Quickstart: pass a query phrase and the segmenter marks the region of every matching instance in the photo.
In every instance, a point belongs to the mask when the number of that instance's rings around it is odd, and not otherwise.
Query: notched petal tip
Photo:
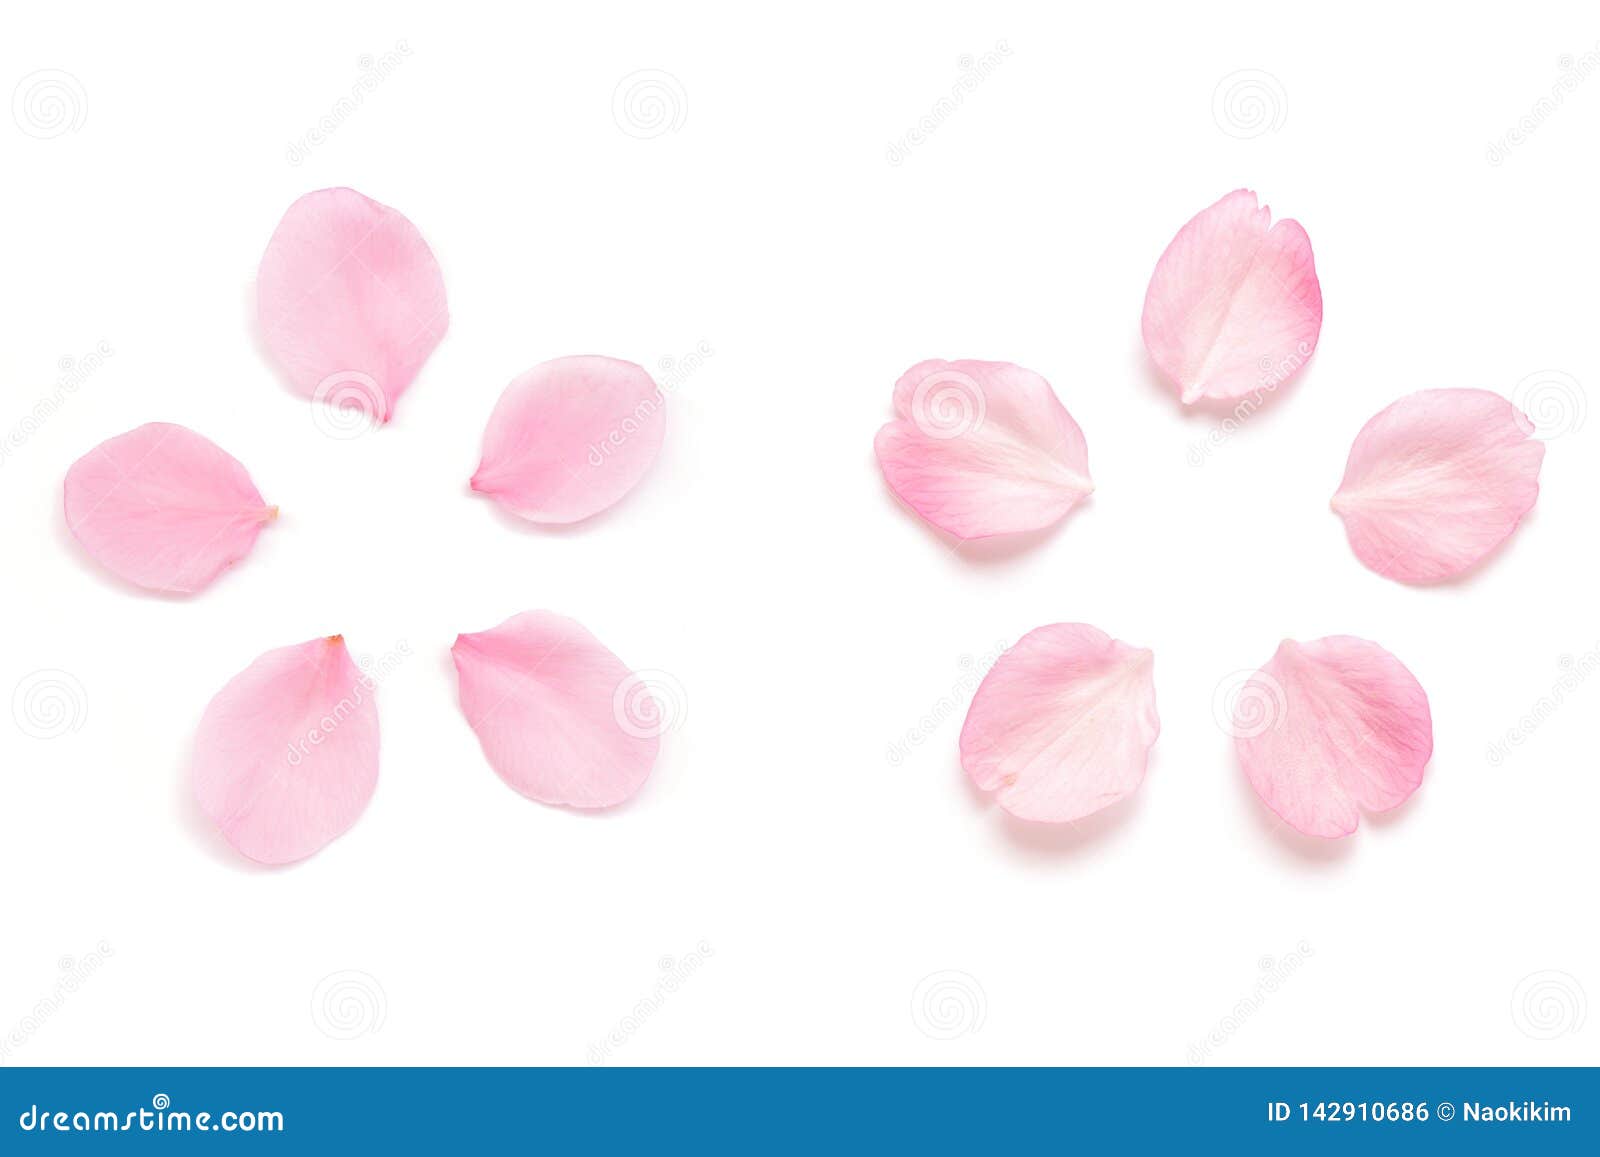
[[[1146,294],[1141,330],[1148,353],[1160,371],[1177,387],[1182,404],[1193,405],[1206,398],[1221,399],[1270,394],[1299,373],[1315,350],[1322,320],[1322,299],[1309,238],[1297,222],[1286,218],[1273,225],[1270,210],[1249,190],[1235,190],[1192,218],[1171,241],[1157,263]]]
[[[1401,804],[1419,787],[1432,752],[1431,716],[1426,695],[1409,670],[1379,645],[1352,636],[1332,636],[1306,643],[1284,639],[1270,661],[1246,681],[1234,700],[1231,725],[1241,769],[1264,804],[1299,833],[1326,838],[1342,838],[1358,829],[1360,811],[1383,812]]]

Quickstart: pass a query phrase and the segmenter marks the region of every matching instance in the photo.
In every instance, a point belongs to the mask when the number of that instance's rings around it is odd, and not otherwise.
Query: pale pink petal
[[[200,808],[239,852],[262,863],[281,864],[307,858],[354,825],[375,791],[378,772],[379,730],[372,678],[358,669],[339,635],[267,652],[234,678],[211,700],[198,731],[191,781]]]
[[[64,483],[64,509],[69,529],[91,556],[112,572],[142,587],[169,592],[195,592],[209,585],[223,570],[249,553],[262,527],[277,516],[277,508],[266,505],[242,464],[203,436],[176,424],[150,423],[106,441],[71,466]]]
[[[414,225],[401,213],[346,187],[309,192],[291,205],[268,244],[258,274],[258,314],[266,344],[298,391],[320,401],[361,411],[376,422],[387,422],[400,395],[409,387],[447,329],[449,317],[443,280],[435,257]]]
[[[1398,806],[1419,786],[1433,747],[1428,698],[1414,677],[1396,658],[1374,643],[1348,636],[1333,636],[1307,643],[1285,640],[1265,667],[1253,674],[1240,692],[1233,725],[1237,754],[1251,785],[1268,807],[1301,833],[1328,838],[1346,836],[1356,829],[1360,810],[1379,812]]]
[[[645,370],[627,361],[594,355],[566,357],[540,364],[511,381],[499,400],[485,430],[481,462],[470,484],[525,519],[540,523],[566,524],[585,519],[615,504],[641,480],[659,454],[665,430],[664,394]]]
[[[493,769],[517,791],[540,802],[583,808],[609,807],[630,799],[642,787],[658,756],[659,729],[635,700],[639,678],[579,623],[547,611],[523,612],[489,631],[459,635],[453,649],[462,708]]]
[[[1530,436],[1534,426],[1513,404],[1496,394],[1477,389],[1437,389],[1412,394],[1386,408],[1363,426],[1352,447],[1342,483],[1331,504],[1343,520],[1353,549],[1362,562],[1377,573],[1407,583],[1432,583],[1458,575],[1476,565],[1509,537],[1537,499],[1544,444]]]
[[[1153,652],[1121,642],[1088,625],[1067,623],[1036,628],[1005,652],[980,684],[960,735],[961,764],[980,790],[993,791],[1004,810],[1029,821],[1066,822],[1082,818],[1111,805],[1136,790],[1144,779],[1149,751],[1160,732],[1153,685]]]
[[[1178,387],[1182,401],[1190,404],[1202,398],[1225,399],[1277,388],[1297,373],[1316,348],[1322,320],[1322,300],[1310,243],[1304,229],[1291,218],[1271,224],[1271,214],[1252,191],[1241,189],[1229,194],[1187,222],[1159,259],[1147,291],[1141,328],[1147,349],[1161,372]]]
[[[1053,524],[1092,491],[1084,435],[1042,376],[1009,363],[966,360],[951,362],[934,359],[911,367],[894,386],[895,419],[878,430],[875,451],[889,487],[910,507],[933,525],[964,539],[1036,530]]]

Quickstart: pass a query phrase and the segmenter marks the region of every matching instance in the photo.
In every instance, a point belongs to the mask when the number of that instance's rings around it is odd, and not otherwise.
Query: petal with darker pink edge
[[[1383,647],[1356,637],[1333,636],[1306,643],[1285,640],[1268,663],[1248,679],[1239,692],[1232,725],[1238,759],[1253,789],[1273,812],[1303,834],[1328,838],[1346,836],[1357,828],[1360,811],[1382,812],[1400,805],[1419,787],[1433,747],[1431,716],[1427,696],[1411,672]]]
[[[889,487],[923,519],[964,540],[1038,530],[1056,523],[1092,491],[1085,436],[1041,375],[1010,363],[969,360],[950,362],[936,359],[916,364],[898,380],[894,392],[895,419],[878,430],[875,452]]]
[[[1317,345],[1323,314],[1322,299],[1309,238],[1298,222],[1287,218],[1272,224],[1270,211],[1251,190],[1239,189],[1199,213],[1180,230],[1159,259],[1147,290],[1141,326],[1145,345],[1156,366],[1176,387],[1184,403],[1271,393],[1298,373]]]
[[[1475,567],[1509,538],[1537,500],[1545,444],[1532,437],[1533,425],[1512,403],[1492,392],[1474,389],[1435,389],[1411,394],[1383,410],[1363,427],[1352,446],[1342,483],[1331,503],[1344,522],[1352,548],[1364,564],[1381,575],[1406,583],[1427,584],[1455,577]]]
[[[1133,793],[1144,779],[1150,749],[1159,734],[1151,652],[1114,639],[1088,624],[1063,623],[1036,628],[1003,654],[982,681],[970,707],[960,737],[961,764],[978,788],[994,792],[1001,807],[1022,819],[1066,823],[1091,815]]]

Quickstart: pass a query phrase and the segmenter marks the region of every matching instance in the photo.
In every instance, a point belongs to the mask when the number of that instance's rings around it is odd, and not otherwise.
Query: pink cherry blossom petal
[[[645,370],[630,362],[594,355],[566,357],[542,363],[514,379],[500,397],[485,431],[481,463],[470,484],[519,516],[537,523],[565,524],[585,519],[616,504],[642,479],[659,454],[665,431],[664,394]]]
[[[277,516],[277,508],[266,505],[242,464],[209,440],[183,426],[153,422],[106,441],[71,465],[64,483],[64,508],[69,529],[92,557],[115,574],[142,587],[167,592],[196,592],[208,586],[221,572],[250,552],[262,527]]]
[[[1244,773],[1265,804],[1295,829],[1308,835],[1330,838],[1348,835],[1357,828],[1360,810],[1379,812],[1399,806],[1419,787],[1434,744],[1427,695],[1407,668],[1377,644],[1349,636],[1333,636],[1307,643],[1285,640],[1270,661],[1249,679],[1240,692],[1234,720],[1235,746]]]
[[[1054,524],[1092,491],[1085,436],[1041,375],[1009,363],[966,360],[951,362],[934,359],[911,367],[895,385],[894,402],[897,418],[879,429],[874,447],[888,486],[929,523],[963,539],[1032,531]]]
[[[211,700],[199,728],[191,777],[198,805],[240,853],[265,864],[283,864],[306,858],[349,829],[365,809],[375,789],[378,772],[379,732],[373,680],[356,667],[341,637],[333,636],[267,652],[234,678]]]
[[[1065,623],[1036,628],[1003,654],[981,683],[965,720],[960,739],[961,764],[980,790],[994,791],[1002,808],[1022,819],[1066,823],[1092,814],[1135,792],[1145,776],[1149,750],[1160,732],[1154,692],[1152,652],[1117,641],[1090,625]]]
[[[348,188],[329,188],[306,194],[292,204],[269,241],[258,274],[258,314],[265,342],[297,391],[316,400],[360,411],[378,423],[389,420],[396,400],[411,384],[449,325],[444,283],[435,257],[414,225],[399,212]]]
[[[1316,348],[1322,320],[1322,300],[1310,243],[1304,229],[1291,218],[1271,224],[1271,213],[1250,190],[1240,188],[1199,213],[1181,229],[1159,259],[1147,291],[1141,326],[1146,347],[1161,372],[1176,385],[1185,404],[1204,398],[1224,399],[1276,388],[1295,375]]]
[[[1536,501],[1545,444],[1531,437],[1533,425],[1513,404],[1496,394],[1477,389],[1436,389],[1410,394],[1379,413],[1363,427],[1352,446],[1344,478],[1331,504],[1344,521],[1351,545],[1362,562],[1377,573],[1407,583],[1426,584],[1454,577],[1476,566],[1509,537]]]
[[[659,749],[659,720],[635,700],[638,678],[579,623],[548,611],[530,611],[516,616],[488,631],[459,635],[452,651],[458,674],[461,706],[493,769],[518,792],[543,803],[599,809],[619,804],[637,794],[653,768]]]

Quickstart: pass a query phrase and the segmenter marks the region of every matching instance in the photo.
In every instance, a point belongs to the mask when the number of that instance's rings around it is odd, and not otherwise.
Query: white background
[[[288,2],[251,12],[50,4],[10,10],[0,42],[0,90],[47,69],[67,74],[68,126],[0,114],[1,691],[66,672],[64,734],[0,705],[0,1045],[4,1063],[586,1063],[606,1041],[612,1063],[1595,1063],[1600,1027],[1581,1019],[1600,986],[1595,906],[1598,676],[1579,680],[1532,730],[1521,722],[1600,641],[1596,591],[1600,425],[1575,382],[1594,390],[1600,75],[1582,80],[1493,165],[1488,154],[1600,41],[1593,4],[1522,4],[1492,20],[1391,4],[1323,12],[1279,3],[1088,12],[1047,5],[574,6],[569,10]],[[349,184],[409,215],[439,256],[452,328],[385,430],[329,438],[264,357],[252,328],[254,267],[279,216],[301,192]],[[377,796],[353,831],[296,868],[260,870],[233,854],[190,804],[184,779],[193,731],[210,696],[262,651],[339,631],[359,654],[413,651],[379,690],[384,753]],[[1539,373],[1555,406],[1539,504],[1505,551],[1465,582],[1410,590],[1361,568],[1328,506],[1355,431],[1397,396],[1432,385],[1512,390]],[[1218,684],[1266,660],[1280,640],[1336,633],[1376,639],[1410,667],[1431,696],[1437,752],[1413,800],[1334,845],[1297,838],[1255,801],[1213,716]],[[493,775],[458,710],[449,643],[530,607],[574,615],[633,666],[671,672],[687,708],[643,794],[611,815],[575,815],[524,800]],[[1138,796],[1075,829],[1015,823],[967,786],[955,752],[973,671],[1032,626],[1082,620],[1155,652],[1162,733]],[[1187,217],[1241,185],[1310,231],[1327,307],[1322,343],[1306,373],[1195,465],[1216,415],[1184,411],[1147,366],[1137,326],[1154,260]],[[1097,493],[1054,531],[1018,545],[956,549],[893,500],[870,451],[901,370],[931,356],[1009,359],[1044,373],[1086,433]],[[622,506],[568,532],[521,525],[467,488],[485,419],[506,381],[545,358],[601,352],[657,368],[706,342],[713,354],[672,393],[663,458]],[[282,514],[249,559],[198,598],[143,595],[99,571],[65,534],[58,490],[68,464],[103,439],[151,419],[183,422],[237,455]],[[612,105],[620,81],[659,69],[678,125],[651,138]],[[1000,41],[1011,53],[896,165],[886,155]],[[287,154],[400,41],[410,53],[296,165]],[[1226,78],[1253,69],[1263,124],[1213,99]],[[65,393],[56,382],[104,341],[113,353]]]

